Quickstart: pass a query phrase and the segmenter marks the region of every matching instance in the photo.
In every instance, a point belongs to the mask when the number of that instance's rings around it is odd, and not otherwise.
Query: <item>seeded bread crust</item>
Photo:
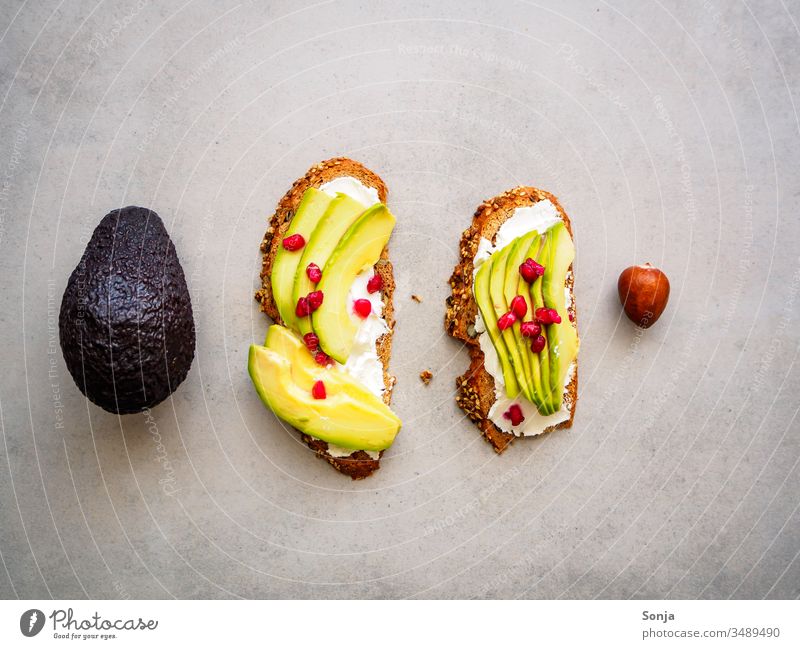
[[[356,161],[342,157],[336,157],[319,163],[310,168],[303,177],[297,179],[278,204],[261,244],[262,256],[261,287],[255,294],[255,298],[260,304],[260,308],[276,323],[283,324],[272,294],[270,278],[276,252],[307,188],[316,188],[338,177],[347,176],[354,177],[365,185],[376,189],[381,202],[386,204],[388,191],[380,177]],[[388,369],[395,319],[392,299],[395,287],[392,264],[388,259],[388,246],[383,249],[374,269],[383,279],[382,298],[384,305],[383,316],[389,328],[389,332],[379,338],[376,344],[377,354],[383,366],[384,389],[383,401],[389,406],[396,378],[388,373]],[[379,468],[380,458],[374,459],[364,451],[356,451],[346,457],[335,457],[330,454],[326,442],[301,433],[303,441],[320,457],[324,459],[341,472],[355,480],[368,477]]]
[[[495,400],[495,386],[493,378],[485,369],[484,359],[474,327],[478,309],[473,294],[473,282],[474,258],[481,238],[486,238],[493,243],[502,224],[509,219],[517,207],[529,206],[539,201],[548,199],[553,203],[572,237],[573,233],[570,219],[554,195],[532,187],[519,186],[482,203],[475,212],[471,226],[463,232],[460,244],[460,261],[456,266],[450,279],[452,294],[446,300],[445,328],[448,334],[467,344],[471,364],[466,372],[456,379],[456,402],[481,431],[483,435],[497,453],[502,453],[516,438],[513,434],[504,432],[495,426],[488,417],[489,411]],[[571,427],[577,402],[578,362],[576,357],[574,374],[567,388],[564,399],[570,413],[570,418],[562,423],[546,428],[544,432]],[[569,312],[577,327],[577,316],[573,291],[574,277],[570,266],[566,283],[572,298]]]

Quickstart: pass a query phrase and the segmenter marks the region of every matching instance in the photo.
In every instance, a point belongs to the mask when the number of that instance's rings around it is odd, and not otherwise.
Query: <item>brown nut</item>
[[[668,302],[670,287],[668,278],[661,270],[648,263],[643,265],[631,266],[621,272],[618,282],[618,291],[620,300],[626,314],[634,323],[643,328],[647,328],[654,324],[663,312]]]

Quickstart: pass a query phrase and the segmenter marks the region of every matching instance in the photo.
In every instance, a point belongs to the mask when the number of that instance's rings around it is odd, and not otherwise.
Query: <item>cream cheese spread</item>
[[[478,312],[474,328],[479,335],[479,345],[484,354],[484,365],[487,372],[493,377],[495,385],[495,401],[489,411],[489,418],[500,430],[519,436],[534,436],[540,434],[547,428],[568,420],[571,414],[564,400],[560,410],[550,415],[541,415],[536,406],[521,394],[510,400],[506,394],[503,373],[497,353],[486,330],[480,312]],[[497,250],[501,249],[520,236],[535,230],[542,233],[561,220],[555,205],[550,200],[542,200],[530,206],[516,208],[511,217],[502,224],[495,238],[495,244],[484,238],[480,240],[474,260],[474,273]],[[513,426],[503,415],[514,402],[520,406],[524,419],[519,425]],[[573,361],[566,374],[564,389],[568,386],[574,375],[576,366]],[[568,307],[571,303],[571,295],[565,285],[565,299]]]
[[[340,176],[320,186],[320,190],[334,197],[338,193],[344,194],[363,204],[365,207],[369,207],[379,202],[379,198],[377,189],[365,185],[355,178],[350,176]]]

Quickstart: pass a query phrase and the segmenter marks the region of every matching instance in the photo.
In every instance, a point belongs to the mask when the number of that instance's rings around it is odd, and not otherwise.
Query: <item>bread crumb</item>
[[[411,297],[411,299],[418,303],[420,303],[423,301],[421,297],[420,296],[416,294],[412,294]]]
[[[421,380],[425,385],[429,384],[433,376],[433,374],[428,370],[424,370],[419,375]]]

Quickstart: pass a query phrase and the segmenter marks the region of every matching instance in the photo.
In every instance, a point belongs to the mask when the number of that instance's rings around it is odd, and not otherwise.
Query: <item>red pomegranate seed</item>
[[[524,421],[524,417],[521,408],[518,404],[513,404],[503,415],[504,418],[511,421],[512,426],[517,426]]]
[[[326,392],[324,383],[320,379],[313,384],[311,392],[313,397],[316,399],[326,399]]]
[[[527,321],[520,324],[521,334],[524,337],[533,338],[541,334],[541,326],[534,321]]]
[[[526,282],[531,283],[535,281],[537,277],[534,268],[526,262],[523,262],[519,267],[520,274]]]
[[[311,332],[304,335],[303,338],[305,344],[309,351],[314,352],[318,348],[319,344],[319,339],[317,335]]]
[[[284,248],[288,251],[296,251],[302,248],[305,244],[305,240],[303,236],[299,234],[295,234],[290,236],[283,239],[282,244]]]
[[[380,290],[383,285],[383,281],[381,276],[375,273],[369,280],[367,284],[367,289],[368,293],[372,294]]]
[[[569,314],[569,318],[570,322],[574,322],[575,319],[573,314],[571,311]]]
[[[535,319],[541,324],[545,325],[557,323],[560,323],[561,319],[556,310],[544,307],[536,308],[535,315]]]
[[[332,364],[332,359],[328,355],[321,351],[320,351],[315,354],[315,362],[320,365],[326,367]]]
[[[512,299],[510,306],[510,311],[521,320],[526,315],[527,311],[527,304],[525,300],[522,296],[518,295]]]
[[[500,317],[498,321],[498,328],[502,331],[512,326],[517,319],[514,313],[509,311],[509,312]]]
[[[310,263],[306,269],[306,273],[310,281],[316,284],[320,281],[322,276],[322,272],[318,265],[314,263]]]
[[[295,312],[297,317],[304,317],[308,316],[310,312],[309,307],[308,299],[304,297],[300,297],[297,303]]]
[[[366,299],[357,299],[354,303],[354,311],[362,318],[366,318],[370,315],[372,308],[371,302]]]
[[[538,335],[533,341],[531,345],[531,351],[534,353],[539,353],[545,348],[546,344],[546,340],[544,336]]]
[[[314,291],[309,293],[307,297],[308,307],[310,313],[315,311],[323,304],[324,294],[320,291]]]
[[[544,274],[545,268],[530,258],[528,258],[519,266],[519,271],[525,281],[532,284],[536,279]]]

